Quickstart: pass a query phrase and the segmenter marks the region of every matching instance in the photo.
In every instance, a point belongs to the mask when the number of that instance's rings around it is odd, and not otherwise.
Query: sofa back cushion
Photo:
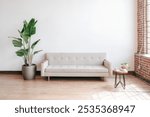
[[[46,58],[48,61],[50,65],[102,65],[105,58],[106,58],[106,54],[104,53],[46,53]]]

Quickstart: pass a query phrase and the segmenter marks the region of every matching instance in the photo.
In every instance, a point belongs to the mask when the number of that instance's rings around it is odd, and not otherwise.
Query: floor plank
[[[0,74],[0,99],[8,100],[9,99],[15,100],[18,99],[28,100],[29,99],[33,99],[56,100],[108,100],[150,100],[150,85],[147,83],[135,77],[136,76],[128,75],[126,77],[126,89],[123,89],[120,84],[117,88],[114,88],[114,77],[102,79],[98,78],[67,78],[63,77],[63,78],[54,77],[49,81],[47,81],[47,79],[42,78],[39,76],[36,77],[36,80],[32,80],[28,81],[23,80],[21,75],[7,74]]]

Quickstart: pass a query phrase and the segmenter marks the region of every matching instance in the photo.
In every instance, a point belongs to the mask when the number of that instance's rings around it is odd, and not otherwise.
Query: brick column
[[[137,38],[137,53],[139,54],[135,54],[134,64],[135,66],[134,65],[136,75],[143,79],[145,79],[145,80],[150,82],[150,58],[148,57],[143,56],[143,54],[144,54],[148,53],[145,51],[147,51],[147,47],[146,42],[147,44],[147,37],[146,39],[147,33],[147,24],[146,20],[147,16],[147,0],[137,0],[137,35],[138,33]]]
[[[146,10],[146,4],[147,0],[137,0],[137,35],[138,33],[137,37],[137,41],[138,39],[137,44],[138,44],[137,47],[137,53],[141,52],[139,53],[144,54],[146,53],[146,39],[147,41],[146,36],[146,19],[147,15]]]

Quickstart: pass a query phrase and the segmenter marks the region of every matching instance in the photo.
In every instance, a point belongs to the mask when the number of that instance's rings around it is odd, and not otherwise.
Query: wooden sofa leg
[[[48,76],[48,82],[50,80],[50,76]]]

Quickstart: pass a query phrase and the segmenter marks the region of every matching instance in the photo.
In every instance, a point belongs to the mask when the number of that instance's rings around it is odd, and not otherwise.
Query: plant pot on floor
[[[24,80],[31,80],[35,79],[36,75],[36,70],[37,68],[35,64],[30,65],[32,66],[23,65],[22,68],[22,73]]]

